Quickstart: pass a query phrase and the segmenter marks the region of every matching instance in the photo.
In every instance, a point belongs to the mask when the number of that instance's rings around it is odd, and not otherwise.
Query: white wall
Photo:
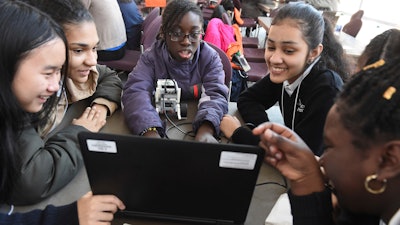
[[[362,27],[359,33],[356,38],[365,43],[368,43],[372,38],[388,29],[395,28],[400,29],[400,18],[398,15],[398,7],[394,6],[395,1],[391,0],[340,0],[339,10],[342,14],[339,19],[337,24],[343,25],[347,23],[350,19],[351,15],[360,9],[364,10],[364,15],[362,19],[363,23]]]

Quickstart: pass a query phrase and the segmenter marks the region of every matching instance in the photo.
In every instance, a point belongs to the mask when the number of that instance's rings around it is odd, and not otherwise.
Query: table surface
[[[261,168],[248,213],[247,219],[245,225],[256,225],[264,224],[265,220],[279,196],[286,191],[285,184],[285,180],[277,170],[264,163]],[[90,190],[90,184],[89,184],[85,168],[83,168],[71,182],[58,192],[49,198],[37,204],[25,207],[15,207],[13,212],[25,212],[33,209],[42,208],[49,204],[58,205],[64,205],[77,200],[84,194]],[[122,134],[130,134],[125,122],[122,111],[118,110],[112,116],[108,118],[107,123],[100,132]],[[152,225],[185,224],[181,222],[163,221],[151,219],[137,218],[115,218],[112,224],[122,224]],[[59,127],[62,127],[70,123],[72,119],[79,116],[87,104],[84,102],[79,102],[72,105],[69,109],[66,116]],[[193,118],[197,109],[197,104],[190,103],[188,106],[188,119],[179,121],[172,119],[181,128],[186,131],[191,131],[191,125],[188,121]],[[170,129],[167,134],[173,139],[188,139],[193,138],[180,132],[175,129]],[[231,102],[229,105],[229,114],[237,116],[240,120],[240,116],[236,108],[236,103]],[[282,123],[277,106],[270,109],[271,116]],[[2,206],[0,211],[7,212],[8,207]],[[174,126],[170,124],[169,127]]]

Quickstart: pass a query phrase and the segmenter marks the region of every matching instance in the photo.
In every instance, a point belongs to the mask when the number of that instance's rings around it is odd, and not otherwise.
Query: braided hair
[[[344,86],[344,90],[340,94],[336,102],[337,110],[343,125],[348,131],[352,133],[354,138],[353,145],[359,149],[365,149],[369,147],[373,144],[377,144],[400,138],[400,64],[398,63],[400,59],[399,54],[395,57],[387,60],[382,59],[374,63],[367,66],[356,74],[352,76],[352,79]],[[396,43],[391,43],[397,46],[397,52],[400,52],[398,39]]]
[[[387,45],[390,43],[389,39],[391,38],[395,38],[400,36],[400,30],[396,29],[389,29],[378,35],[373,38],[365,48],[363,52],[358,59],[358,65],[360,69],[366,65],[372,64],[373,63],[377,61],[381,58],[384,58],[380,55],[382,55],[384,48],[385,50],[385,45]],[[400,39],[397,39],[397,41],[400,40]]]
[[[192,2],[193,1],[183,0],[174,0],[170,2],[169,2],[166,7],[162,15],[162,22],[160,30],[160,33],[158,38],[163,37],[165,37],[167,33],[171,31],[178,26],[183,17],[189,12],[192,12],[198,15],[200,19],[201,24],[205,23],[204,22],[203,15],[201,10],[198,5]]]

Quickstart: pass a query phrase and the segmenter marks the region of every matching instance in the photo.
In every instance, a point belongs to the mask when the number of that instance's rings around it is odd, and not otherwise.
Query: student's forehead
[[[180,23],[176,23],[175,26],[177,28],[201,28],[203,24],[202,23],[199,15],[191,11],[189,11],[183,16],[179,22]]]
[[[73,45],[74,44],[92,46],[97,45],[99,41],[99,38],[97,34],[97,30],[95,25],[94,22],[84,22],[79,24],[71,25],[69,26],[66,31],[67,40],[69,45]]]

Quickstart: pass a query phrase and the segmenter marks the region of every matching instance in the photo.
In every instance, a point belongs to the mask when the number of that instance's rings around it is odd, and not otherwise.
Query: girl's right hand
[[[97,111],[96,107],[87,107],[81,116],[78,118],[73,119],[72,124],[82,126],[92,132],[97,132],[106,124],[106,120],[100,118],[100,112]]]
[[[307,195],[316,192],[323,191],[325,187],[324,180],[319,164],[313,153],[300,137],[292,130],[282,125],[275,123],[268,122],[258,126],[257,128],[253,129],[253,134],[261,137],[260,145],[265,151],[265,161],[279,170],[291,183],[291,190],[294,195]]]

